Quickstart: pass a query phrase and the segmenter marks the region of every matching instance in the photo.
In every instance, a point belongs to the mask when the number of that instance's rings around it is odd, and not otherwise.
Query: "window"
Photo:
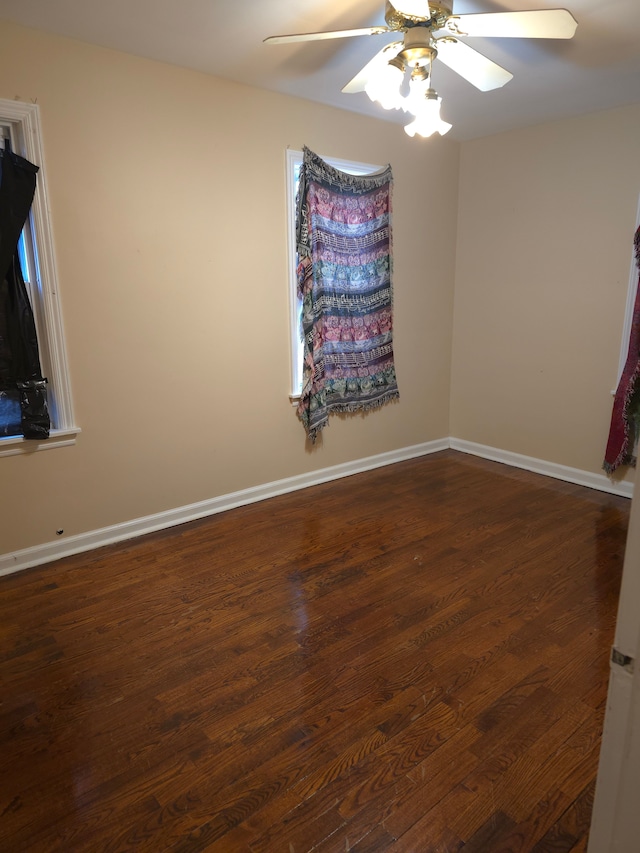
[[[38,105],[0,99],[0,129],[4,138],[9,137],[14,151],[40,167],[33,204],[19,243],[19,250],[23,274],[35,316],[43,375],[48,378],[47,395],[52,427],[50,439],[40,443],[25,441],[21,435],[11,435],[0,438],[0,455],[10,455],[36,449],[70,444],[79,430],[74,424],[70,389],[56,274],[52,234],[49,219],[44,163]],[[0,411],[0,419],[11,420],[11,410]]]
[[[301,302],[297,294],[297,258],[295,232],[296,218],[296,200],[300,170],[303,162],[303,152],[287,149],[286,154],[287,227],[288,241],[289,295],[290,312],[291,392],[290,397],[292,401],[297,401],[302,389],[302,366],[303,350],[300,338]],[[335,168],[347,173],[358,175],[379,172],[382,166],[328,157],[321,154],[322,159]]]
[[[635,250],[632,249],[631,269],[626,303],[624,323],[623,328],[616,387],[619,383],[627,360],[633,315],[638,285],[638,265],[635,256]],[[639,199],[634,234],[640,226],[640,197]],[[616,389],[614,388],[611,393],[615,394]]]

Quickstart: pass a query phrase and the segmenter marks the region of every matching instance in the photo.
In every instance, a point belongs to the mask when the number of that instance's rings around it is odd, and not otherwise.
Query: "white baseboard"
[[[0,555],[0,576],[96,548],[115,543],[225,511],[240,506],[260,501],[286,493],[443,450],[450,448],[448,437],[318,470],[224,495],[215,498],[129,521],[10,553]]]
[[[626,481],[614,482],[604,474],[597,474],[531,457],[451,437],[448,444],[452,449],[544,475],[601,491],[629,498],[633,496],[633,483]]]
[[[604,475],[592,473],[455,438],[444,438],[279,480],[174,509],[6,554],[0,555],[0,576],[72,555],[174,526],[279,495],[377,468],[444,450],[449,448],[551,477],[626,497],[632,497],[633,485],[628,482],[615,483]]]

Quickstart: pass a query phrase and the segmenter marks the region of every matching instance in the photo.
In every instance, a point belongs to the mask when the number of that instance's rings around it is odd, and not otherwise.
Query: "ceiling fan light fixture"
[[[431,86],[431,66],[436,59],[482,92],[499,89],[513,78],[513,74],[462,41],[457,37],[569,39],[575,34],[577,22],[567,9],[547,9],[485,13],[452,14],[453,0],[385,0],[385,26],[269,37],[264,42],[291,43],[364,35],[379,35],[387,33],[403,33],[403,39],[386,44],[341,91],[347,94],[366,92],[369,98],[388,110],[401,108],[415,116],[415,120],[405,127],[407,134],[427,137],[435,133],[446,134],[452,126],[440,118],[441,100]],[[408,97],[404,97],[402,91],[405,73],[409,70],[411,74]]]
[[[425,94],[424,100],[420,105],[414,121],[404,127],[405,131],[411,138],[417,134],[427,138],[435,133],[439,133],[442,137],[451,129],[452,125],[444,121],[440,116],[440,112],[442,100],[437,94],[434,89],[429,88]]]
[[[398,109],[402,107],[403,101],[400,90],[403,82],[405,69],[402,61],[396,57],[380,67],[376,73],[371,75],[365,87],[365,92],[372,101],[377,102],[385,109]]]

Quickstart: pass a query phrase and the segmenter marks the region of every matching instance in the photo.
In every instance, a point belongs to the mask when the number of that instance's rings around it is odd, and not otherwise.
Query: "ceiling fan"
[[[444,134],[451,126],[439,118],[441,100],[431,85],[431,68],[434,60],[438,59],[481,91],[488,91],[505,85],[513,77],[511,73],[460,40],[469,37],[490,37],[568,39],[573,37],[578,24],[568,10],[558,9],[456,15],[452,13],[452,0],[387,0],[385,6],[385,25],[346,30],[273,36],[264,39],[265,43],[278,44],[390,33],[404,33],[403,39],[388,44],[341,90],[345,93],[365,92],[386,109],[404,109],[416,116],[416,121],[404,129],[410,134],[430,135],[434,130]],[[401,94],[405,73],[410,70],[409,96],[405,97]],[[432,127],[429,133],[422,132]]]

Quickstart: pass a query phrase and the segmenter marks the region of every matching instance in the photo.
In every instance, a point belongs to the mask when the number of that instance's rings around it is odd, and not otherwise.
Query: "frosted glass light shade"
[[[425,99],[416,115],[416,119],[404,128],[406,133],[412,137],[417,134],[424,137],[429,137],[434,133],[445,134],[451,129],[452,125],[442,120],[440,116],[441,101],[441,97],[430,97]]]
[[[394,65],[390,64],[385,64],[370,78],[365,87],[365,91],[371,100],[379,103],[385,109],[398,109],[402,107],[403,99],[400,93],[400,88],[404,78],[404,74],[402,70]]]

